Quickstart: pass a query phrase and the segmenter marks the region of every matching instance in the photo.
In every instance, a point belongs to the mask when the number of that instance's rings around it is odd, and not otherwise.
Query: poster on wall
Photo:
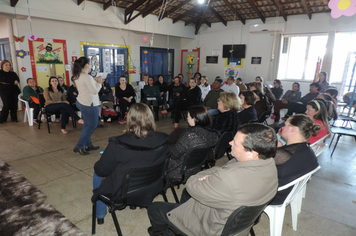
[[[235,80],[238,78],[238,72],[239,74],[238,68],[234,67],[226,67],[224,71],[225,78],[227,78],[231,76],[234,76]]]
[[[36,63],[39,64],[63,64],[63,45],[60,43],[55,43],[39,42],[35,41],[33,42],[34,50],[34,55],[36,55]]]
[[[263,57],[251,57],[251,64],[261,64],[262,58]]]

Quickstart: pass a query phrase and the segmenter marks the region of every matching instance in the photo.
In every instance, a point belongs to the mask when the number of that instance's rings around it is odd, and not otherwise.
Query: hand
[[[73,95],[77,96],[77,93],[73,92]]]
[[[103,82],[102,76],[97,77],[93,78],[97,81],[95,82],[102,84]]]
[[[130,103],[131,103],[131,99],[133,98],[127,98],[126,100]]]
[[[176,93],[176,96],[180,96],[180,93]]]
[[[67,101],[63,101],[63,103],[69,104],[69,102]]]
[[[162,91],[160,94],[161,98],[163,94],[163,93]]]
[[[199,178],[200,181],[206,180],[205,179],[209,176],[211,175],[206,175],[204,176]]]
[[[283,104],[288,104],[288,101],[285,99],[283,99],[281,100]]]
[[[16,85],[18,85],[19,83],[16,79],[14,83]]]

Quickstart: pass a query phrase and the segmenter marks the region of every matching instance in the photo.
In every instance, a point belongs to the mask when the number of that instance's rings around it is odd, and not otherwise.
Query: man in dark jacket
[[[320,87],[318,83],[314,83],[310,84],[310,93],[307,94],[300,99],[299,102],[291,102],[289,105],[288,111],[284,117],[283,116],[282,120],[286,120],[291,116],[292,116],[294,112],[298,114],[299,113],[304,113],[306,110],[307,103],[317,97],[320,93],[319,94]]]
[[[206,97],[205,98],[202,105],[208,108],[208,111],[211,116],[215,115],[219,113],[218,106],[217,102],[221,92],[225,92],[221,88],[223,84],[223,80],[219,77],[216,77],[216,78],[213,84],[214,90],[210,90]]]

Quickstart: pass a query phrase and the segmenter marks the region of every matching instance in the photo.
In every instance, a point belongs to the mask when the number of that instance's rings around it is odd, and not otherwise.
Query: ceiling
[[[103,11],[115,6],[125,9],[125,24],[129,23],[139,16],[145,17],[149,14],[160,15],[159,21],[166,17],[173,19],[173,23],[180,21],[184,21],[186,25],[195,24],[195,34],[198,34],[202,23],[210,27],[212,23],[220,22],[226,26],[228,21],[241,21],[244,25],[248,19],[259,19],[264,23],[267,18],[281,16],[286,21],[290,15],[304,15],[310,19],[314,13],[326,12],[330,12],[328,5],[329,0],[205,0],[203,4],[199,4],[197,0],[87,0],[94,2],[103,4]],[[15,6],[19,0],[10,0],[11,6]],[[77,0],[78,5],[82,4],[85,0]]]

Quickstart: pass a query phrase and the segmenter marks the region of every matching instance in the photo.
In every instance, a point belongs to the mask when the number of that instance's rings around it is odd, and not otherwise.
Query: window
[[[315,71],[318,58],[323,58],[325,53],[328,36],[325,34],[321,35],[308,35],[292,36],[282,35],[282,39],[281,42],[283,42],[281,46],[279,61],[278,72],[277,78],[279,79],[302,80],[306,80],[310,81],[314,79]]]

